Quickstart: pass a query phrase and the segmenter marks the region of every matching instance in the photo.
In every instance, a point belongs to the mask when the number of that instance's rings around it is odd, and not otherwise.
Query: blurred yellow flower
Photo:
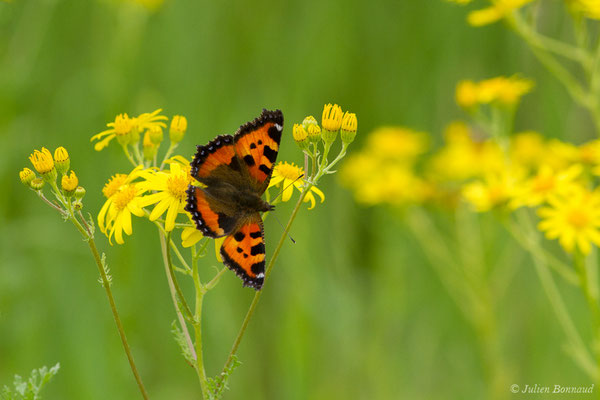
[[[581,164],[576,164],[564,170],[560,171],[556,171],[548,165],[541,166],[536,175],[525,181],[516,188],[511,201],[511,208],[517,208],[523,206],[534,207],[542,204],[548,201],[551,196],[564,194],[572,190],[583,170]]]
[[[510,106],[516,105],[522,96],[531,91],[533,84],[531,80],[520,78],[516,76],[508,77],[501,76],[477,82],[466,80],[459,82],[456,89],[456,100],[459,105],[464,108],[470,108],[478,104],[484,104],[497,103],[501,105]]]
[[[592,243],[600,246],[600,193],[596,191],[592,192],[579,186],[567,195],[551,197],[548,202],[550,206],[539,209],[538,214],[542,219],[537,228],[544,232],[548,239],[558,239],[562,247],[568,252],[573,252],[577,247],[584,255],[590,252]]]
[[[292,198],[294,188],[301,192],[304,190],[305,180],[301,177],[304,173],[303,169],[291,163],[284,162],[282,161],[275,165],[269,185],[269,188],[274,186],[282,188],[283,192],[280,199],[284,202],[288,201]],[[313,209],[316,203],[314,194],[317,194],[323,203],[325,197],[322,191],[316,187],[313,186],[304,198],[304,202],[310,202],[310,206],[309,209]]]
[[[123,232],[130,236],[132,232],[132,228],[131,213],[141,218],[144,214],[141,203],[145,189],[136,184],[131,181],[137,178],[140,167],[136,167],[129,175],[118,174],[114,176],[108,181],[103,190],[103,194],[108,198],[98,214],[98,222],[100,230],[109,237],[109,242],[112,244],[111,240],[114,233],[117,244],[124,244]]]
[[[426,133],[412,130],[407,128],[396,126],[383,126],[375,130],[368,135],[367,139],[366,148],[362,151],[372,153],[373,155],[382,159],[390,159],[401,162],[413,162],[416,157],[427,150],[429,141]]]
[[[496,22],[501,19],[506,17],[514,11],[535,0],[492,0],[492,5],[486,8],[470,12],[467,18],[468,23],[473,26],[481,26],[490,24]]]
[[[567,3],[574,12],[580,13],[586,17],[592,19],[600,19],[600,2],[597,0],[566,0]]]
[[[487,174],[501,171],[505,166],[505,160],[502,151],[495,141],[474,139],[474,134],[464,122],[456,121],[448,125],[444,134],[446,145],[430,158],[427,166],[428,174],[432,179],[437,180],[462,181],[474,177],[481,177]]]
[[[172,231],[175,226],[175,219],[179,213],[185,213],[184,208],[187,196],[186,191],[191,181],[188,171],[178,162],[171,162],[169,172],[162,171],[146,170],[140,171],[140,175],[145,181],[139,183],[140,187],[148,191],[155,191],[155,193],[145,196],[141,202],[142,208],[157,203],[150,214],[149,219],[153,221],[159,218],[166,210],[165,225],[165,231]]]
[[[171,142],[176,143],[180,142],[183,138],[187,130],[187,124],[188,126],[187,119],[183,116],[177,115],[172,118],[169,133]]]
[[[462,189],[462,194],[465,199],[474,206],[475,210],[479,212],[486,212],[494,208],[505,205],[512,196],[516,186],[520,179],[520,173],[513,171],[501,171],[503,172],[486,174],[482,180],[478,180],[464,185]]]
[[[118,137],[123,138],[121,144],[128,144],[131,139],[145,129],[153,129],[156,127],[167,127],[163,121],[167,119],[165,115],[160,115],[162,109],[158,109],[153,112],[140,114],[138,117],[130,118],[126,113],[117,115],[114,122],[106,124],[110,129],[100,132],[92,137],[90,141],[99,140],[94,147],[97,152],[105,148],[113,138]]]
[[[511,138],[510,149],[510,157],[511,161],[525,168],[535,170],[542,164],[546,157],[547,151],[545,140],[541,134],[533,131],[527,131],[514,134]]]

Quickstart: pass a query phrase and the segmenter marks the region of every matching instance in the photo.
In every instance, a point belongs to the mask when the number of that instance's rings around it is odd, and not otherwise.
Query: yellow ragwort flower
[[[293,189],[295,188],[302,193],[305,183],[305,179],[300,178],[304,173],[303,169],[291,163],[284,162],[280,162],[275,165],[269,185],[269,188],[274,186],[282,188],[283,192],[280,199],[284,202],[289,201],[293,194]],[[309,209],[313,209],[316,203],[314,194],[317,194],[321,199],[321,203],[323,202],[325,197],[322,191],[313,186],[304,198],[304,202],[310,202],[310,206]]]
[[[139,133],[146,129],[150,129],[157,126],[162,127],[166,127],[165,123],[160,121],[167,120],[166,116],[160,115],[162,109],[158,109],[153,112],[140,114],[138,117],[130,118],[126,113],[117,115],[114,122],[107,123],[109,129],[94,135],[90,141],[99,140],[94,147],[96,151],[103,150],[116,136],[122,145],[137,141],[139,137]]]
[[[74,194],[73,193],[77,187],[79,182],[77,177],[74,172],[75,171],[71,171],[69,175],[66,174],[62,176],[61,184],[62,188],[66,193],[68,195]]]
[[[336,104],[326,104],[323,111],[322,116],[322,121],[321,125],[323,129],[332,132],[336,132],[340,129],[342,122],[343,114],[342,110],[340,106]]]
[[[489,173],[484,176],[482,180],[477,180],[463,186],[462,190],[462,194],[465,199],[474,206],[475,210],[479,212],[487,212],[494,208],[505,205],[511,198],[520,180],[521,172],[519,171],[504,170],[497,173]]]
[[[510,157],[511,161],[527,169],[531,169],[535,170],[545,162],[547,155],[547,148],[544,137],[540,133],[532,131],[526,131],[524,132],[517,133],[511,136],[510,151]]]
[[[177,115],[172,118],[170,126],[170,132],[169,130],[170,139],[172,143],[176,143],[180,142],[183,138],[186,132],[187,128],[187,119],[183,116]]]
[[[542,219],[537,228],[544,232],[548,239],[558,239],[562,247],[568,252],[573,252],[577,247],[583,254],[588,254],[591,249],[591,242],[600,246],[600,193],[596,191],[592,192],[582,187],[578,187],[567,195],[561,196],[554,196],[549,199],[549,206],[539,209],[538,214]]]
[[[498,21],[510,15],[514,11],[535,0],[493,0],[493,4],[486,8],[470,12],[467,18],[468,23],[473,26],[481,26],[490,24]]]
[[[29,159],[33,165],[37,172],[43,175],[49,173],[55,169],[53,160],[52,155],[49,150],[43,147],[41,151],[35,150],[33,154],[30,155]]]
[[[308,134],[306,130],[303,125],[299,124],[294,124],[293,129],[293,136],[294,140],[298,145],[303,150],[308,148]]]
[[[523,206],[534,207],[542,204],[548,201],[551,196],[553,196],[567,193],[572,190],[583,170],[581,164],[575,164],[568,168],[560,171],[556,171],[551,167],[547,165],[542,165],[535,176],[532,177],[517,186],[512,196],[513,198],[510,204],[511,208],[517,208]]]
[[[124,244],[123,232],[128,235],[132,235],[132,226],[131,213],[141,218],[144,214],[141,203],[145,189],[138,184],[132,182],[138,175],[140,167],[136,167],[129,175],[118,174],[114,176],[108,181],[103,190],[103,194],[108,198],[98,214],[98,222],[100,230],[109,237],[110,243],[114,233],[117,244]]]
[[[142,208],[156,203],[150,215],[150,220],[153,221],[157,219],[167,211],[165,219],[165,231],[173,231],[177,215],[184,212],[187,197],[186,192],[191,180],[188,170],[184,168],[177,162],[171,162],[169,172],[163,171],[144,170],[140,172],[140,175],[145,181],[138,184],[146,190],[156,192],[142,198]]]
[[[456,100],[459,105],[464,108],[471,108],[478,104],[485,104],[496,103],[501,105],[510,106],[517,104],[521,97],[531,91],[533,84],[531,80],[520,78],[516,76],[508,77],[501,76],[481,81],[476,83],[468,80],[459,82],[456,89]]]

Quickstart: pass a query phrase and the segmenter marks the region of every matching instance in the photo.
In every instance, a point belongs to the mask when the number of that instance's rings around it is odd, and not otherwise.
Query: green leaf
[[[22,377],[18,375],[15,375],[13,383],[13,389],[5,385],[0,393],[0,400],[40,400],[41,396],[40,393],[45,384],[49,382],[57,373],[60,367],[59,362],[49,370],[46,366],[32,371],[28,380],[24,381]]]
[[[171,331],[173,335],[175,340],[179,346],[183,356],[190,365],[196,368],[196,361],[193,356],[189,347],[186,339],[183,333],[179,328],[176,321],[173,321],[171,327]]]
[[[242,364],[238,359],[237,356],[233,355],[231,363],[220,375],[214,378],[207,378],[207,385],[209,393],[209,400],[217,400],[221,399],[225,391],[229,389],[228,385],[228,381],[230,376],[236,368]]]

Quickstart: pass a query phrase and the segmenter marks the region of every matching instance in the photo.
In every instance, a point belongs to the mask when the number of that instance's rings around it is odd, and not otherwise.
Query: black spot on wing
[[[255,143],[251,143],[250,145],[250,149],[254,149],[257,148],[256,144]]]
[[[273,150],[272,148],[268,146],[264,146],[263,153],[266,158],[272,163],[273,163],[276,161],[277,155],[277,151]]]
[[[261,274],[259,273],[264,273],[265,269],[265,264],[264,259],[263,261],[256,263],[254,263],[251,267],[251,271],[256,275]]]
[[[265,254],[265,246],[262,242],[258,244],[251,247],[251,253],[249,253],[253,256],[255,256],[259,254]]]
[[[260,237],[262,236],[262,232],[258,231],[254,231],[256,232],[252,232],[248,235],[250,235],[250,237],[255,239]]]
[[[242,253],[243,251],[243,249],[239,247],[237,247],[236,250],[238,253]]]
[[[238,232],[235,233],[233,237],[237,242],[241,242],[244,238],[245,236],[243,232],[238,231]]]
[[[251,167],[255,165],[255,161],[251,154],[247,154],[249,155],[244,156],[244,158],[243,158],[246,164],[250,167]]]
[[[224,264],[230,269],[235,272],[237,276],[241,278],[243,282],[243,286],[251,287],[258,291],[262,288],[264,281],[264,277],[256,277],[252,278],[240,265],[229,256],[223,247],[221,247],[220,251]],[[252,265],[251,270],[257,276],[260,272],[264,272],[264,260],[260,263],[256,263]],[[260,271],[257,273],[254,271]],[[259,265],[262,264],[262,267]]]
[[[262,163],[259,167],[259,171],[260,170],[266,174],[268,177],[271,173],[271,169],[265,165],[263,164]]]
[[[225,233],[226,234],[230,232],[234,229],[236,223],[236,219],[223,213],[217,213],[218,219],[218,224],[219,226]]]
[[[241,171],[241,167],[238,158],[235,156],[234,155],[228,165],[230,168],[236,171]]]
[[[277,143],[279,144],[280,142],[282,132],[274,126],[273,126],[268,129],[268,133],[269,137]]]

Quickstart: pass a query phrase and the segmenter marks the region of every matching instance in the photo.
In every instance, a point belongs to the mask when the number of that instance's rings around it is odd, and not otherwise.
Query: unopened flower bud
[[[42,190],[43,186],[44,186],[45,182],[42,178],[35,178],[31,181],[30,186],[33,190],[39,191]]]
[[[24,168],[23,170],[19,172],[19,176],[22,183],[27,186],[31,186],[31,183],[36,177],[35,173],[30,169],[28,168]]]
[[[63,175],[66,174],[70,167],[70,158],[68,153],[66,149],[61,146],[56,149],[54,153],[54,159],[55,165],[57,172]]]
[[[155,125],[154,125],[147,131],[147,135],[149,132],[149,138],[152,143],[156,145],[159,145],[163,140],[164,136],[163,132],[162,127]]]
[[[186,132],[187,128],[187,119],[183,116],[176,115],[172,119],[170,126],[170,132],[169,130],[170,140],[172,143],[176,143],[180,142],[183,138]]]
[[[72,196],[74,192],[78,185],[78,179],[74,172],[75,171],[71,171],[69,175],[65,174],[62,178],[61,182],[61,186],[63,190],[68,197]]]
[[[323,126],[322,138],[324,142],[330,144],[334,142],[337,136],[337,133],[341,127],[343,114],[341,107],[336,104],[326,104],[324,108],[322,116],[322,128]]]
[[[303,125],[295,124],[294,123],[293,130],[293,137],[295,141],[302,150],[306,150],[308,147],[309,142],[308,139],[308,134]]]
[[[340,134],[342,142],[347,145],[353,142],[355,138],[357,130],[357,119],[356,114],[352,113],[346,112],[343,118],[341,128],[341,132]]]
[[[80,200],[85,196],[86,192],[85,188],[79,186],[75,189],[74,196],[75,198],[79,200]]]

